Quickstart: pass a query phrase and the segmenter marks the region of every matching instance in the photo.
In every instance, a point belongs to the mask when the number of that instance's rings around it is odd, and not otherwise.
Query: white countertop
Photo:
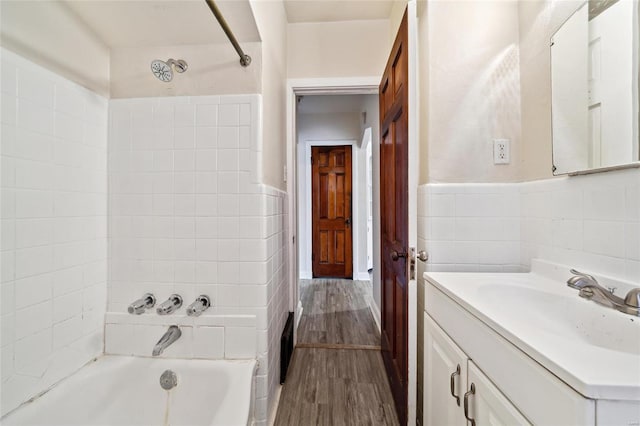
[[[571,275],[566,268],[551,264],[536,262],[533,273],[425,273],[424,278],[459,304],[466,310],[498,333],[578,392],[588,398],[618,400],[640,400],[640,318],[628,315],[579,297],[578,291],[567,286],[566,281]],[[623,297],[630,283],[618,282]],[[603,279],[605,285],[611,280]]]

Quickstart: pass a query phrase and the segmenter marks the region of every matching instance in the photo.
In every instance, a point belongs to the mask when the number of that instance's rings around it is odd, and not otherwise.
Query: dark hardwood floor
[[[298,342],[280,399],[275,425],[398,425],[397,416],[379,348],[380,336],[367,302],[370,283],[349,280],[318,279],[301,281],[301,297],[303,305],[303,313],[298,330]]]

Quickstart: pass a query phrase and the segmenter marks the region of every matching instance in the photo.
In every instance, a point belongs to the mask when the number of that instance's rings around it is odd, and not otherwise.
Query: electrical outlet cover
[[[510,141],[507,139],[494,139],[494,147],[493,151],[494,159],[494,164],[510,164]]]

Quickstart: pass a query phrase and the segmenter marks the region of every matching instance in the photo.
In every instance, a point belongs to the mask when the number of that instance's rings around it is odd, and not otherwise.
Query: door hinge
[[[315,253],[312,253],[312,261],[315,261]]]
[[[311,164],[313,165],[314,163],[313,156],[311,156],[310,159]]]

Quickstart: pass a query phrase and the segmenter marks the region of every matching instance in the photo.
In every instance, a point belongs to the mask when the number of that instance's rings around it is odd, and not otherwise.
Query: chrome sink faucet
[[[179,327],[175,325],[171,325],[154,347],[152,354],[154,356],[158,356],[162,354],[164,350],[181,337],[182,333]]]
[[[567,285],[572,288],[579,290],[580,297],[592,300],[597,303],[613,308],[624,313],[636,316],[640,316],[640,288],[634,288],[629,291],[624,299],[618,296],[614,295],[612,291],[601,286],[593,276],[571,269],[570,272],[575,275],[567,280]]]

